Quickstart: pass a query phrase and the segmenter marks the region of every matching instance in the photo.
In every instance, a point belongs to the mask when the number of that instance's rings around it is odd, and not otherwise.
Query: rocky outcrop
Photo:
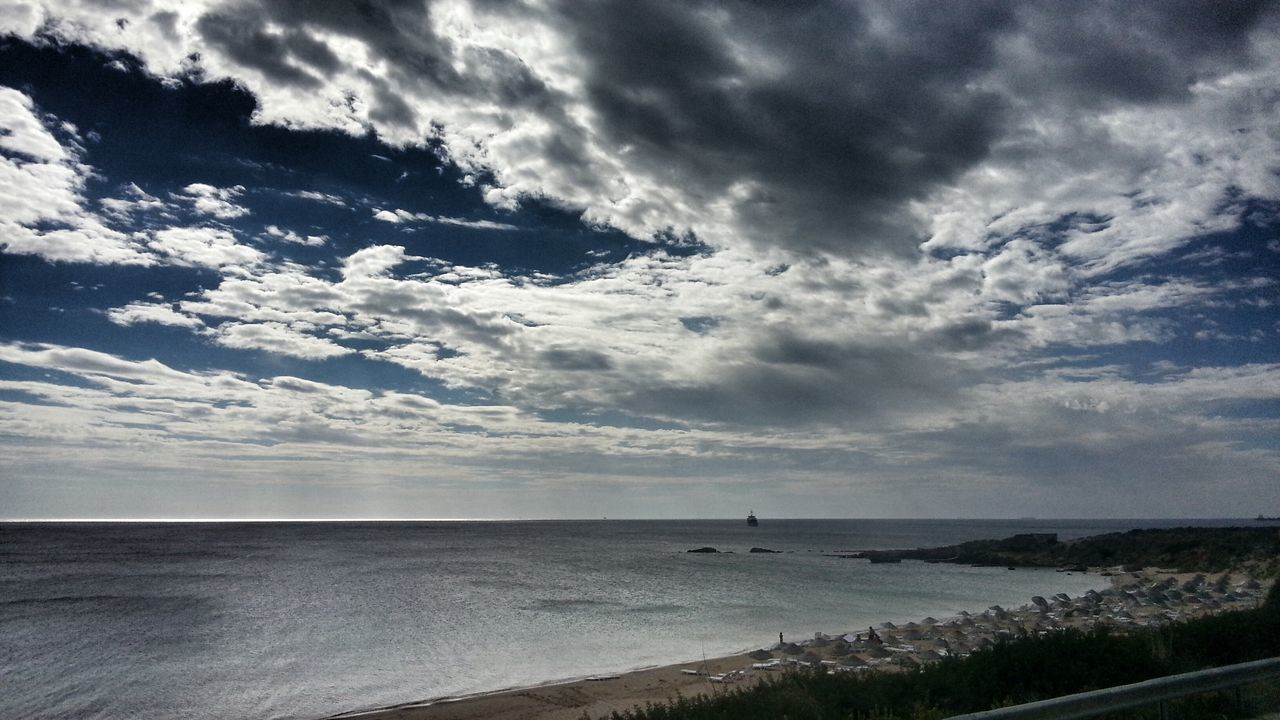
[[[933,548],[864,551],[841,556],[866,558],[876,562],[893,562],[902,559],[1007,567],[1053,567],[1076,571],[1086,568],[1122,565],[1126,568],[1157,567],[1193,572],[1204,572],[1234,567],[1250,567],[1260,575],[1269,576],[1276,574],[1280,549],[1280,535],[1275,528],[1231,527],[1185,527],[1178,528],[1134,530],[1060,541],[1055,534],[1022,534],[999,540],[981,540]]]

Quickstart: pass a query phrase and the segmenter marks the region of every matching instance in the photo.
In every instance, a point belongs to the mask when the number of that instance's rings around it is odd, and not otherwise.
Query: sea
[[[927,547],[1029,532],[1055,532],[1063,539],[1140,527],[1248,524],[1216,520],[773,520],[762,516],[758,528],[737,520],[636,521],[0,523],[0,718],[317,720],[343,713],[708,658],[793,640],[866,629],[869,625],[1026,604],[1032,596],[1105,587],[1106,578],[1080,573],[906,562],[876,565],[835,555],[850,550]],[[717,554],[689,554],[687,549],[717,547]],[[781,551],[775,554],[749,553],[752,546]]]

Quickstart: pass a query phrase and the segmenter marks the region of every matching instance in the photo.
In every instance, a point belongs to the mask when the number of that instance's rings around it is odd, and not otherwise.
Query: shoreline
[[[362,710],[354,710],[326,716],[319,720],[350,720],[356,718],[382,717],[381,713],[424,708],[437,705],[477,700],[487,697],[527,691],[553,689],[561,686],[621,679],[638,674],[671,669],[681,669],[704,664],[713,664],[747,657],[752,650],[748,649],[726,655],[669,663],[637,666],[605,673],[547,680],[527,685],[521,685],[454,695],[447,695],[433,698]]]
[[[497,717],[502,720],[581,720],[584,708],[580,700],[591,699],[611,705],[599,710],[585,710],[593,717],[674,696],[678,692],[690,697],[710,690],[710,676],[734,671],[746,663],[754,662],[747,653],[736,654],[686,662],[636,668],[606,675],[573,678],[457,696],[449,696],[327,716],[321,720],[478,720]],[[705,674],[691,675],[682,671],[702,667]]]
[[[882,642],[866,642],[867,629],[839,635],[816,633],[813,639],[702,660],[639,668],[614,674],[566,679],[454,697],[444,697],[328,716],[325,720],[579,720],[585,715],[595,718],[683,695],[689,697],[756,683],[796,663],[824,665],[831,672],[903,671],[951,654],[961,657],[1000,638],[1023,632],[1045,632],[1058,628],[1087,628],[1102,624],[1120,629],[1158,624],[1182,618],[1251,607],[1261,600],[1269,584],[1242,572],[1182,573],[1153,567],[1127,572],[1114,568],[1089,568],[1089,574],[1108,579],[1108,588],[1071,598],[1061,593],[1050,598],[1034,596],[1029,603],[1009,610],[996,605],[978,613],[963,611],[942,621],[931,617],[897,626],[886,621],[874,629]]]

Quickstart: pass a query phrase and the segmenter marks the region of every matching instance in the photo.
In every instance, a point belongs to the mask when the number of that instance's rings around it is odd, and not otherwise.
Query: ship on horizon
[[[747,525],[753,527],[757,527],[759,523],[757,518],[754,514],[754,510],[749,510],[749,513],[747,517]]]

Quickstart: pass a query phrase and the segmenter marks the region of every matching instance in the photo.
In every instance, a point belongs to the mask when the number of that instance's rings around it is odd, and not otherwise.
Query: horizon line
[[[452,517],[316,517],[300,518],[292,517],[272,518],[268,517],[170,518],[0,518],[0,523],[43,523],[66,524],[106,523],[136,524],[149,523],[194,523],[205,524],[228,523],[348,523],[371,522],[401,523],[444,522],[530,522],[609,521],[608,516],[600,517],[540,517],[518,518]],[[1153,520],[1257,520],[1250,516],[1222,517],[1193,516],[1097,517],[915,517],[900,516],[896,517],[772,517],[765,520],[851,520],[880,521],[1011,521],[1037,522]],[[614,518],[613,521],[737,521],[737,517],[717,517],[647,518]]]

